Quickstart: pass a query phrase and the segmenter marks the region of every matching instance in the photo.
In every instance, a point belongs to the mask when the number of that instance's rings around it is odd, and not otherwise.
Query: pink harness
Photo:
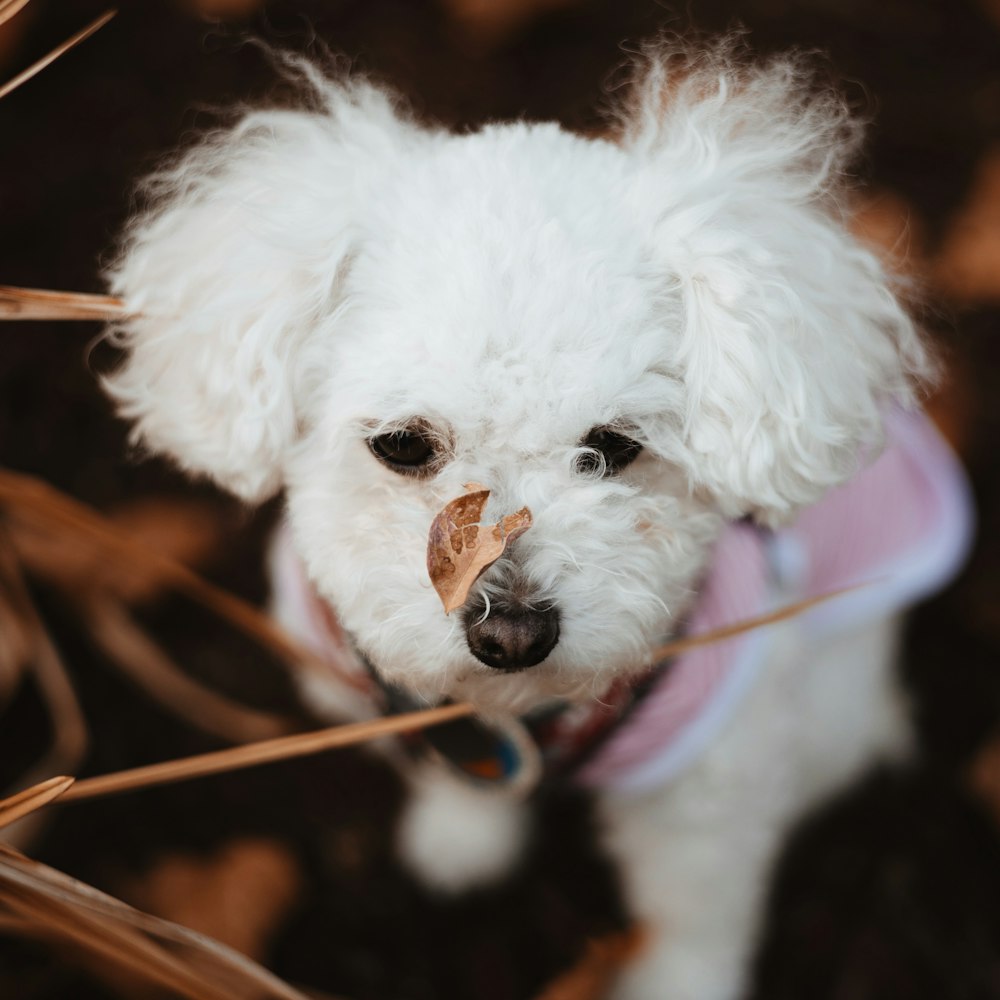
[[[968,487],[959,463],[942,437],[924,414],[896,412],[887,417],[887,446],[879,458],[848,483],[803,512],[791,527],[769,534],[742,522],[729,526],[718,541],[710,570],[687,630],[694,635],[748,619],[785,604],[861,584],[867,585],[809,610],[796,620],[814,643],[899,611],[949,582],[960,566],[969,546],[973,520]],[[583,756],[573,776],[586,786],[641,790],[668,781],[679,773],[716,737],[748,690],[765,656],[767,628],[688,651],[647,678],[638,699],[625,689],[597,704],[567,707],[559,716],[533,728],[544,758],[560,768]],[[274,571],[277,602],[285,609],[294,608],[294,631],[316,652],[344,666],[343,639],[330,612],[308,584],[285,531],[275,548]],[[359,664],[352,687],[377,687]]]

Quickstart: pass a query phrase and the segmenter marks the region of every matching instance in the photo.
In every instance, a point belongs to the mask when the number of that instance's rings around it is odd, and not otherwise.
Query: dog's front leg
[[[794,627],[788,626],[775,636],[770,658],[735,719],[686,771],[642,792],[612,786],[599,793],[597,804],[608,847],[620,869],[626,903],[647,936],[643,949],[623,972],[615,995],[616,1000],[739,1000],[757,936],[770,871],[787,831],[802,806],[800,763],[803,739],[796,713],[788,710],[801,683],[808,680],[796,663],[798,648]]]
[[[619,863],[627,902],[650,936],[645,948],[623,975],[615,998],[631,1000],[736,1000],[745,993],[747,971],[758,936],[770,873],[791,827],[807,811],[854,779],[877,760],[899,760],[909,746],[906,707],[895,682],[892,667],[900,622],[890,617],[825,642],[821,648],[800,649],[793,623],[774,633],[769,661],[736,718],[692,767],[670,783],[640,794],[611,789],[597,798],[608,847]]]
[[[762,816],[727,816],[720,826],[724,810],[702,803],[703,808],[680,788],[678,794],[645,796],[602,803],[608,844],[619,863],[626,901],[646,936],[640,952],[625,969],[613,994],[615,1000],[736,1000],[743,994],[747,967],[755,944],[760,912],[771,866],[782,839],[783,825]]]

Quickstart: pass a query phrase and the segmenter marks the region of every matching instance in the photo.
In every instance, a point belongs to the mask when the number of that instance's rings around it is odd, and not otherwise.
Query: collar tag
[[[420,734],[419,746],[431,757],[462,777],[476,785],[519,796],[526,796],[534,790],[542,776],[542,759],[538,748],[526,727],[513,716],[494,716],[487,719],[476,717],[463,718],[427,729]]]

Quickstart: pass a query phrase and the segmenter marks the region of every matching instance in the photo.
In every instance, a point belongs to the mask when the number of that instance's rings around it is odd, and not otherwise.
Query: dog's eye
[[[369,447],[375,456],[395,471],[406,474],[425,472],[436,455],[435,443],[428,430],[421,426],[414,426],[402,430],[376,435],[368,440]]]
[[[594,473],[601,470],[601,459],[603,459],[604,475],[608,476],[617,474],[634,461],[642,451],[642,444],[618,432],[605,427],[598,427],[592,429],[580,443],[581,447],[590,449],[577,459],[577,471],[584,473]]]

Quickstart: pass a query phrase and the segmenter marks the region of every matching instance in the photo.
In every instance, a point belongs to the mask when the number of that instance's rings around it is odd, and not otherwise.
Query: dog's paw
[[[428,887],[437,891],[452,894],[493,884],[508,874],[517,863],[525,847],[530,827],[529,809],[523,801],[505,793],[477,787],[466,780],[451,774],[442,765],[427,763],[416,768],[412,776],[410,797],[404,808],[397,832],[397,848],[401,860]]]
[[[651,950],[641,954],[621,972],[609,995],[609,1000],[737,1000],[744,995],[746,986],[744,964],[725,952],[717,954],[710,949],[657,948],[658,942],[653,941]]]

